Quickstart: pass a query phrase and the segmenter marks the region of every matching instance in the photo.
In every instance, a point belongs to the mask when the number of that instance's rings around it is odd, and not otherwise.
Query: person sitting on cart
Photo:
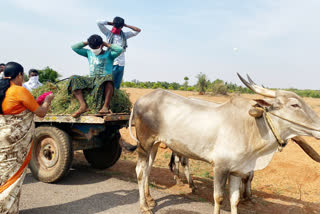
[[[72,46],[73,51],[80,55],[88,58],[89,66],[89,77],[75,75],[70,78],[67,84],[68,94],[72,93],[79,102],[80,106],[78,110],[71,117],[78,117],[89,110],[88,106],[83,96],[82,90],[87,89],[91,90],[98,109],[101,114],[111,113],[109,106],[112,95],[113,95],[114,87],[112,76],[112,71],[113,63],[114,59],[120,55],[123,50],[123,48],[117,45],[106,43],[102,39],[99,35],[91,35],[87,41],[78,43]],[[89,44],[90,49],[83,48]],[[104,51],[103,47],[107,47],[108,49]]]

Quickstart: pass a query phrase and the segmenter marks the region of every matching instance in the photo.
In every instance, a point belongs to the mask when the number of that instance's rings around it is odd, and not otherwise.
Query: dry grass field
[[[320,213],[320,164],[311,159],[295,144],[291,142],[281,152],[277,152],[268,167],[263,170],[256,172],[252,185],[253,193],[253,199],[250,201],[244,201],[240,203],[240,213],[315,213]],[[195,193],[192,193],[187,184],[181,186],[175,185],[172,174],[168,168],[171,152],[169,149],[162,149],[160,148],[151,173],[151,186],[161,189],[172,194],[183,195],[197,200],[213,202],[213,171],[211,165],[198,161],[191,160],[191,169],[195,183],[198,189]],[[137,156],[135,152],[131,153],[124,151],[119,161],[111,170],[120,172],[124,175],[129,178],[135,179],[135,165]],[[192,97],[217,102],[223,102],[228,100],[231,96],[222,96],[198,95],[197,92],[171,91],[183,96]],[[130,98],[133,103],[140,97],[152,91],[152,89],[141,89],[127,88],[126,91],[130,94]],[[320,116],[320,99],[309,98],[304,99]],[[310,137],[306,137],[306,139],[313,148],[320,152],[320,141]],[[128,143],[135,144],[129,135],[128,129],[121,129],[122,138]],[[224,209],[229,210],[229,201],[225,200],[224,205]],[[240,95],[250,98],[255,98],[260,97],[257,95]]]

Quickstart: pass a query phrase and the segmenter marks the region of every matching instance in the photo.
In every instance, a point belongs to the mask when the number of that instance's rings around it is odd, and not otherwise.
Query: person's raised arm
[[[82,42],[75,44],[72,46],[72,50],[76,52],[78,54],[85,57],[88,57],[88,53],[87,52],[88,50],[84,48],[87,44],[88,46],[88,42],[86,41],[87,42]]]
[[[113,25],[113,23],[108,21],[102,20],[104,21],[97,21],[97,24],[101,32],[107,37],[109,36],[111,32],[105,25]]]
[[[137,27],[125,24],[124,27],[126,27],[134,31],[132,32],[133,31],[126,32],[124,33],[127,39],[128,39],[135,36],[141,32],[141,29]]]
[[[137,27],[130,25],[124,24],[124,27],[130,28],[130,29],[139,33],[140,31],[141,33],[141,29]]]
[[[37,108],[34,112],[34,114],[35,114],[40,117],[44,117],[47,113],[50,107],[51,103],[52,99],[53,101],[54,96],[55,95],[51,94],[47,96],[44,101],[42,105]]]
[[[106,42],[103,42],[103,45],[106,47],[110,49],[110,54],[112,58],[116,58],[117,57],[122,53],[123,49],[121,46],[113,44],[110,44]]]

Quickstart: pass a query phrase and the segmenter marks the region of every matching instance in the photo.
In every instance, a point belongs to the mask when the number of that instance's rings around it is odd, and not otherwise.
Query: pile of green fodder
[[[32,93],[35,98],[39,97],[42,93],[50,91],[54,94],[54,98],[51,104],[51,109],[49,113],[52,114],[71,114],[78,110],[79,106],[78,102],[73,95],[68,95],[67,88],[67,82],[61,82],[57,84],[49,83],[43,84],[43,86],[33,90]],[[130,113],[130,108],[131,110],[132,104],[129,98],[129,94],[122,90],[115,89],[110,105],[110,108],[113,113]],[[96,108],[96,103],[93,97],[89,91],[83,89],[83,94],[86,101],[90,110],[84,114],[95,114],[100,110]]]

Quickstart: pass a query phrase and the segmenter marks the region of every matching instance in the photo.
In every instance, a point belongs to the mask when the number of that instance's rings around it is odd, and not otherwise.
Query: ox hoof
[[[192,187],[192,193],[197,193],[198,191],[199,190],[195,187]]]
[[[151,209],[155,207],[156,206],[156,202],[152,199],[153,200],[148,200],[147,203],[148,205]]]
[[[242,194],[240,200],[243,201],[251,201],[252,199],[252,195],[243,194],[243,196]]]

